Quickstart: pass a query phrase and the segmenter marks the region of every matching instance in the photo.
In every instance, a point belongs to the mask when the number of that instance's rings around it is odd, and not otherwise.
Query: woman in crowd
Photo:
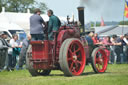
[[[18,41],[18,35],[14,34],[12,39],[10,41],[11,48],[10,48],[8,53],[9,57],[9,63],[8,67],[12,70],[14,70],[15,67],[17,62],[17,56],[18,56],[20,52],[20,48],[23,46],[19,45],[18,44],[17,39]]]
[[[105,45],[112,45],[111,41],[110,38],[111,40],[110,36],[107,36],[103,38],[102,44]]]
[[[97,33],[96,32],[92,38],[94,45],[98,45],[103,43],[102,42],[101,43],[99,37]]]

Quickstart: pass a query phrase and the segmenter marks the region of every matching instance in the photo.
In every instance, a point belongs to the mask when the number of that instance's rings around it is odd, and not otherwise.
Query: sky
[[[103,17],[104,21],[122,21],[123,19],[124,6],[125,0],[39,0],[37,1],[42,1],[46,3],[48,7],[48,8],[53,10],[55,15],[57,16],[61,16],[66,17],[68,14],[71,18],[73,13],[76,19],[77,21],[78,19],[78,14],[77,7],[80,6],[84,6],[85,8],[85,21],[86,23],[92,21],[101,21],[101,17]],[[128,19],[124,18],[126,20],[128,20]]]

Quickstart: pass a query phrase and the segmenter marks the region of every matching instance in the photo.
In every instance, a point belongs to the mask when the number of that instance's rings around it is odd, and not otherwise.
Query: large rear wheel
[[[39,75],[45,76],[50,74],[51,70],[44,70],[38,69],[40,70],[35,70],[33,67],[33,62],[29,60],[33,59],[32,58],[32,47],[33,46],[29,45],[28,50],[26,56],[26,66],[28,70],[32,76],[41,76]]]
[[[102,73],[106,71],[107,67],[107,59],[108,61],[107,56],[104,50],[98,47],[99,48],[95,48],[92,53],[92,57],[91,55],[92,59],[92,63],[91,63],[94,71],[97,73]]]
[[[64,41],[60,49],[59,57],[59,61],[60,65],[61,68],[64,73],[65,76],[77,76],[81,74],[82,73],[83,73],[85,65],[86,59],[86,58],[83,46],[80,41],[80,40],[73,38],[72,39],[68,39]]]

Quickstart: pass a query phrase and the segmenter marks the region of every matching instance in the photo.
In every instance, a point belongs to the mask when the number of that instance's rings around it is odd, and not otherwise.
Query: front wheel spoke
[[[99,63],[99,59],[97,57],[96,62],[97,63]]]
[[[101,58],[99,58],[99,64],[102,65],[103,63],[103,59]]]
[[[101,66],[99,63],[99,69],[101,69],[102,64]]]
[[[102,65],[100,64],[98,64],[99,71],[100,70],[102,69]]]
[[[104,62],[102,60],[101,64],[103,68],[104,65]]]
[[[97,64],[98,68],[98,70],[100,70],[100,66],[101,65]]]

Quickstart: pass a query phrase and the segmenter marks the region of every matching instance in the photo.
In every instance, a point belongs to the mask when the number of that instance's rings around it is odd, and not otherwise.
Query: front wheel
[[[94,71],[97,73],[102,73],[106,71],[108,62],[106,61],[108,61],[107,56],[104,50],[98,47],[94,49],[91,56],[92,58],[92,63],[91,63]]]

